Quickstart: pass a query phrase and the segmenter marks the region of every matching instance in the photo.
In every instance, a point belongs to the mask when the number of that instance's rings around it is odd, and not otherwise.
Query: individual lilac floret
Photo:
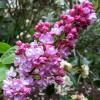
[[[90,24],[94,24],[96,21],[97,20],[96,13],[91,13],[88,18],[90,22]]]
[[[24,62],[19,65],[19,69],[17,69],[25,74],[31,71],[32,70],[32,66],[31,62],[27,61],[25,62]]]
[[[39,37],[40,42],[44,43],[45,44],[53,44],[54,42],[54,38],[52,36],[52,34],[51,36],[48,32],[47,34],[41,34],[40,39]]]
[[[18,66],[22,63],[26,61],[26,57],[25,56],[21,54],[22,55],[15,55],[14,61],[14,65],[17,66]]]
[[[50,32],[51,34],[55,34],[59,36],[60,35],[61,35],[64,28],[63,26],[59,27],[56,27],[52,28]]]
[[[57,54],[58,50],[57,52],[57,48],[56,50],[55,47],[51,45],[46,45],[46,51],[47,55],[55,56],[53,55]]]
[[[42,46],[37,46],[39,47],[30,48],[26,49],[26,52],[25,53],[27,58],[32,59],[30,58],[36,59],[40,57],[40,56],[44,54],[44,51]]]
[[[15,77],[16,77],[17,73],[14,71],[14,67],[12,65],[10,69],[11,70],[8,70],[6,74],[7,74],[7,79],[9,79]]]

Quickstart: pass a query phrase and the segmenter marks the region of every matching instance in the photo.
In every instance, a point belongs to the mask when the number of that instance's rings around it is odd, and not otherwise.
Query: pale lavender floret
[[[26,57],[31,58],[36,54],[32,51],[35,49],[29,48],[25,50],[27,51],[25,52],[26,56]]]
[[[58,52],[57,49],[54,48],[54,46],[47,46],[46,53],[50,55],[54,55]]]
[[[12,83],[12,80],[7,79],[3,81],[3,89],[6,90],[9,88]],[[8,89],[8,91],[9,91],[9,90]]]
[[[92,13],[88,15],[90,16],[88,18],[90,22],[90,24],[94,24],[96,21],[97,20],[96,13]]]
[[[83,10],[84,15],[85,14],[89,14],[91,11],[88,7],[84,7]]]
[[[31,48],[35,48],[39,46],[39,45],[35,39],[34,42],[31,42],[30,45]]]
[[[14,62],[15,66],[18,66],[21,62],[21,61],[20,57],[15,55]]]
[[[25,51],[26,56],[28,59],[29,60],[33,59],[37,59],[42,55],[44,54],[44,51],[42,46],[39,46],[35,48],[30,48],[26,49],[26,53]]]
[[[39,37],[40,42],[44,43],[45,44],[53,44],[54,43],[54,39],[49,33],[47,34],[41,34],[40,39]]]
[[[28,76],[30,77],[22,77],[20,78],[23,84],[26,85],[33,85],[33,80],[32,76]]]
[[[37,47],[34,51],[35,53],[35,57],[36,59],[45,53],[44,52],[44,51],[42,46]]]
[[[8,70],[6,74],[7,76],[7,78],[16,77],[16,71],[15,73],[14,68],[15,67],[11,66],[10,70]]]
[[[26,61],[26,57],[23,55],[15,55],[14,61],[14,65],[17,66],[18,66],[22,63]]]
[[[30,62],[26,61],[27,62],[22,62],[24,63],[20,64],[19,69],[20,71],[25,72],[26,72],[26,73],[31,71],[32,69],[32,64]]]
[[[55,27],[51,29],[50,33],[53,34],[57,35],[61,35],[64,28],[63,26],[59,27]]]

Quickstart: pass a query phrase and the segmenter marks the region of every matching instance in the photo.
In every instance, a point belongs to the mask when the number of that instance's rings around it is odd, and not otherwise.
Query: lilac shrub
[[[37,90],[42,90],[46,89],[47,86],[51,84],[55,84],[55,83],[60,85],[64,83],[63,81],[64,73],[64,69],[60,64],[70,53],[70,52],[74,47],[75,49],[75,44],[77,40],[79,37],[79,33],[81,29],[85,29],[91,24],[95,23],[96,19],[96,15],[94,10],[93,9],[93,5],[87,0],[79,4],[74,5],[74,8],[70,10],[66,13],[67,12],[62,13],[60,17],[60,20],[54,23],[54,25],[52,25],[48,22],[39,22],[35,27],[36,32],[34,33],[33,38],[34,36],[34,41],[30,43],[24,43],[20,41],[19,41],[16,43],[17,47],[17,49],[15,53],[14,65],[16,66],[16,70],[14,71],[12,67],[7,74],[7,75],[6,79],[3,84],[4,97],[9,99],[12,100],[27,100],[27,98],[30,94],[35,92]]]

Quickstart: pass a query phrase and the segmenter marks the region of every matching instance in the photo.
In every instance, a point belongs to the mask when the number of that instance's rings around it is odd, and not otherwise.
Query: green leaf
[[[8,67],[6,67],[6,65],[0,63],[0,87],[2,87],[2,83],[5,78],[6,74],[7,69],[8,71]]]
[[[9,44],[2,42],[0,42],[0,53],[5,53],[11,46]]]
[[[30,35],[33,35],[35,32],[32,27],[29,31]]]
[[[5,52],[1,57],[1,60],[2,64],[9,64],[13,63],[15,54],[15,51],[17,47],[15,46],[13,47],[12,47]]]
[[[76,79],[75,75],[71,74],[69,74],[70,79],[73,83],[74,88],[78,89],[77,79]]]
[[[82,59],[82,63],[88,65],[90,64],[90,61],[86,58],[85,57]]]

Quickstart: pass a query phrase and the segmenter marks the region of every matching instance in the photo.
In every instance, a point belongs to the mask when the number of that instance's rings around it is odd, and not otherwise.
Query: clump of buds
[[[87,78],[89,74],[89,66],[87,65],[83,65],[81,66],[82,70],[82,73],[81,74],[83,78]]]
[[[72,69],[72,64],[64,60],[63,59],[60,63],[61,67],[63,67],[65,71],[66,71],[70,72]]]

